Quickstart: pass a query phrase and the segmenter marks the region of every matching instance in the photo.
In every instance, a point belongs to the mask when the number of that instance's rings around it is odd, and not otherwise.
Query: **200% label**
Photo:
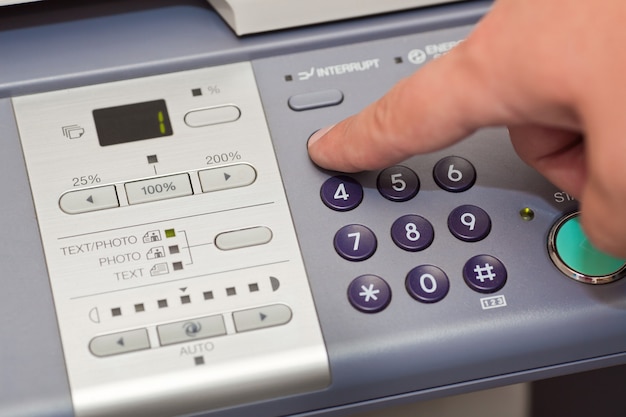
[[[224,152],[206,156],[206,164],[209,165],[220,163],[232,162],[236,161],[241,160],[241,154],[237,151],[232,151],[230,152]]]

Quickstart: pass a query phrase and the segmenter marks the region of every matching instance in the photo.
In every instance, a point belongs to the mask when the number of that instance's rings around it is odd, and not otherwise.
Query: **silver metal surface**
[[[177,415],[321,389],[329,384],[328,358],[250,63],[241,63],[15,98],[13,102],[35,202],[51,282],[76,415],[80,416],[118,415],[149,416]],[[91,110],[165,99],[174,134],[170,136],[106,146],[99,143]],[[168,325],[211,316],[224,317],[225,335],[163,346],[158,336]],[[255,176],[248,186],[203,193],[197,171],[236,164]],[[237,333],[233,313],[278,305],[287,307],[292,315],[279,326]],[[213,241],[224,232],[247,229],[260,225],[271,231],[271,240],[259,246],[220,251]],[[82,201],[77,214],[69,215],[58,206],[71,194],[86,199],[102,186],[115,190],[120,202],[111,209],[81,212],[94,203]],[[218,108],[227,105],[242,111],[240,117],[233,122],[192,128],[185,123],[185,115],[197,108]],[[143,350],[125,353],[130,347],[120,337],[140,330],[146,329],[149,344],[140,344]],[[103,341],[118,354],[96,357],[88,347]],[[192,94],[200,88],[204,94]],[[129,186],[136,188],[127,195]]]

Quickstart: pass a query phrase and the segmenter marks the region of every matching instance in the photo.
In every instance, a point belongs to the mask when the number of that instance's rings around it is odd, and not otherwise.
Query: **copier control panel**
[[[626,262],[595,251],[579,228],[577,201],[542,178],[516,156],[504,128],[484,129],[449,149],[412,158],[377,172],[346,174],[318,169],[307,157],[306,142],[312,133],[364,108],[402,78],[454,48],[471,30],[471,24],[338,46],[18,96],[11,99],[43,245],[71,395],[72,411],[76,416],[271,415],[339,415],[353,404],[449,389],[523,381],[535,372],[622,355],[626,352]]]

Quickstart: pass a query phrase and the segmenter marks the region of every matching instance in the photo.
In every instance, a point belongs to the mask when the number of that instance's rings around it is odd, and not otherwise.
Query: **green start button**
[[[593,284],[603,284],[615,281],[626,275],[626,260],[616,258],[594,248],[584,233],[580,224],[579,211],[566,216],[556,223],[550,232],[548,246],[550,256],[556,267],[569,277],[582,282]]]

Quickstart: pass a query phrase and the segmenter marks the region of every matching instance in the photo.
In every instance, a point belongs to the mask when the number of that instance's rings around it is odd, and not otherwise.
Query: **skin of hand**
[[[402,80],[380,99],[357,114],[329,128],[321,129],[309,139],[309,156],[320,167],[347,172],[378,169],[392,165],[414,155],[438,150],[460,141],[481,127],[507,125],[515,149],[521,158],[557,186],[580,201],[582,227],[592,243],[599,249],[626,259],[626,54],[622,51],[626,44],[626,0],[591,0],[498,0],[466,39],[447,54],[425,65],[411,76]]]

